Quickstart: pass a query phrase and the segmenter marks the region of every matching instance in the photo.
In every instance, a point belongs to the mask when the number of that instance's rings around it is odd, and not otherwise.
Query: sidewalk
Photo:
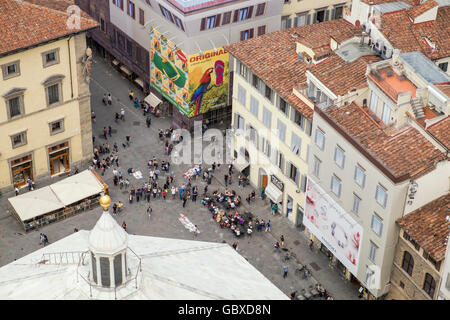
[[[329,259],[315,248],[313,252],[309,248],[309,239],[307,239],[305,233],[295,226],[286,218],[281,215],[272,216],[269,199],[262,200],[260,197],[260,191],[251,186],[247,186],[244,188],[237,187],[239,173],[234,167],[232,177],[232,185],[227,187],[231,187],[242,197],[242,202],[241,206],[266,222],[270,219],[272,223],[271,232],[266,232],[272,241],[272,245],[279,240],[281,235],[285,237],[286,248],[295,255],[294,261],[288,263],[290,272],[294,272],[297,264],[307,265],[308,269],[312,272],[312,276],[306,280],[298,279],[300,290],[295,287],[299,294],[303,288],[308,289],[311,284],[320,283],[336,300],[358,300],[359,293],[356,288],[329,266]],[[228,172],[228,165],[226,164],[215,170],[214,178],[218,184],[225,188],[222,176]],[[253,189],[256,193],[256,199],[251,202],[250,207],[245,199]],[[318,265],[315,269],[310,264]],[[278,254],[285,256],[284,252]],[[241,207],[239,211],[244,211]]]

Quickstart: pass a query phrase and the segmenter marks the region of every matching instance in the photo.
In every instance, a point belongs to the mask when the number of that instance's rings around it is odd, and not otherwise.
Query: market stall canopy
[[[146,101],[150,106],[155,107],[162,102],[157,96],[152,93],[151,93],[144,99],[145,103]]]
[[[60,200],[65,206],[69,205],[104,191],[104,187],[94,174],[89,169],[84,171],[60,181],[50,186],[54,192]]]
[[[276,187],[276,186],[271,183],[269,183],[266,188],[265,190],[265,194],[273,201],[277,203],[281,202],[282,198],[282,191]]]
[[[58,198],[50,187],[51,186],[47,186],[18,196],[16,196],[8,199],[15,211],[18,215],[22,221],[25,221],[44,214],[50,212],[61,209],[65,206],[60,202]]]

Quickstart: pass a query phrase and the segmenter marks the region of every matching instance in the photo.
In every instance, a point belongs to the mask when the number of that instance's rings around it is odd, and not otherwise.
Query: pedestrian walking
[[[313,240],[310,240],[309,245],[310,250],[313,251]]]
[[[265,192],[266,188],[264,186],[261,191],[261,199],[264,200],[265,198]]]
[[[267,231],[271,232],[270,231],[272,224],[270,220],[268,220],[267,224],[266,222],[266,227],[265,231],[267,232]]]
[[[171,190],[172,198],[173,199],[175,199],[176,194],[176,190],[175,186],[172,186]]]
[[[129,89],[129,99],[132,100],[133,100],[134,95],[134,91],[131,89]]]
[[[33,188],[33,183],[31,179],[29,178],[28,177],[27,182],[28,189],[30,192]]]
[[[42,233],[43,241],[44,248],[47,244],[49,244],[49,243],[48,239],[46,235]]]
[[[124,108],[121,108],[120,115],[120,119],[123,121],[125,121],[125,112]]]
[[[102,101],[105,106],[107,105],[107,97],[106,92],[103,97]]]
[[[281,235],[280,239],[280,243],[283,248],[285,246],[285,242],[284,235]]]
[[[152,213],[152,208],[150,205],[147,209],[147,214],[149,219],[150,218]]]
[[[129,203],[131,204],[133,202],[133,198],[134,198],[132,193],[130,191],[129,198]]]
[[[103,131],[103,135],[106,140],[107,138],[107,134],[108,132],[106,127],[104,127]]]
[[[283,273],[284,271],[283,275],[283,278],[286,278],[288,274],[288,266],[285,264],[283,267]]]
[[[121,212],[123,207],[123,203],[120,201],[119,200],[117,205],[118,211],[119,214]]]
[[[108,126],[108,134],[111,138],[112,136],[112,127],[110,126]]]
[[[163,189],[162,194],[164,200],[166,200],[167,191],[169,191],[167,189]]]
[[[278,253],[280,250],[280,245],[278,241],[277,241],[274,246],[275,249]]]
[[[125,221],[123,221],[122,226],[122,227],[126,232],[126,228],[127,226]]]
[[[271,209],[272,209],[272,214],[275,215],[278,213],[278,205],[279,204],[275,203],[274,204]]]
[[[234,242],[232,246],[234,250],[235,249],[237,252],[238,250],[238,242]]]
[[[117,207],[118,207],[116,203],[114,203],[113,206],[113,214],[116,215],[117,213]]]
[[[225,187],[228,183],[228,177],[229,177],[226,173],[224,176],[224,179]]]
[[[112,97],[110,93],[108,93],[107,97],[107,101],[109,105],[112,105]]]
[[[126,138],[126,142],[127,146],[130,146],[130,142],[131,136],[127,135]]]
[[[151,123],[151,117],[149,116],[147,116],[146,120],[146,124],[148,128],[150,127]]]

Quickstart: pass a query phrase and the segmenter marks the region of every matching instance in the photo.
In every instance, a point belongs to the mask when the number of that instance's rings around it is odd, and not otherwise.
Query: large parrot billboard
[[[152,29],[151,48],[151,53],[150,74],[152,86],[181,111],[186,117],[189,113],[188,93],[188,62],[185,54],[163,35],[160,34],[156,29]]]
[[[186,116],[191,117],[204,113],[212,109],[223,107],[227,106],[228,96],[229,53],[222,47],[215,50],[209,50],[188,56],[172,42],[153,28],[151,35],[151,56],[150,71],[151,85]]]
[[[222,47],[215,50],[204,51],[202,55],[198,54],[190,55],[188,64],[189,76],[189,117],[196,116],[200,114],[205,113],[212,109],[223,107],[227,106],[228,96],[229,53]]]

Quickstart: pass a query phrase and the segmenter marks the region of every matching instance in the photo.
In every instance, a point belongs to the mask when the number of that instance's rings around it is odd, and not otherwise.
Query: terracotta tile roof
[[[367,78],[365,75],[368,64],[375,62],[380,61],[380,57],[373,55],[363,56],[347,64],[342,58],[335,54],[316,65],[312,65],[308,68],[313,75],[317,78],[328,88],[337,95],[343,95],[355,88],[358,89],[368,86],[367,82]]]
[[[363,109],[354,103],[338,108],[334,106],[326,109],[325,114],[364,148],[373,158],[377,160],[396,177],[420,175],[424,171],[434,167],[435,163],[447,159],[446,155],[433,146],[418,130],[408,125],[398,129],[377,124]]]
[[[434,260],[439,261],[443,260],[445,257],[447,242],[447,236],[450,231],[450,223],[446,219],[450,211],[450,193],[448,193],[418,209],[397,220],[398,225],[408,233]]]
[[[423,3],[413,7],[411,9],[407,10],[408,15],[413,19],[417,18],[417,17],[431,9],[439,5],[436,1],[432,0],[428,0],[424,2]]]
[[[381,24],[380,31],[394,47],[404,52],[420,51],[431,59],[438,59],[450,56],[450,6],[445,6],[438,9],[436,20],[413,24],[408,16],[406,10],[399,11],[385,14],[381,16]],[[431,48],[425,39],[426,36],[430,41],[436,45],[436,49]]]
[[[378,5],[380,4],[393,2],[402,1],[413,6],[414,5],[418,5],[420,2],[420,0],[362,0],[360,1],[366,4],[374,3],[372,4],[374,5]]]
[[[312,121],[313,115],[313,109],[312,109],[298,97],[293,93],[290,94],[290,95],[286,97],[286,101],[292,106],[296,108],[297,110],[301,110],[302,114],[308,119]]]
[[[443,93],[448,97],[450,98],[450,83],[441,83],[439,84],[435,84],[436,87]]]
[[[297,41],[310,48],[315,52],[322,52],[327,49],[330,50],[330,39],[331,37],[339,43],[352,38],[356,36],[360,36],[363,30],[362,27],[356,27],[347,22],[342,19],[338,19],[336,20],[331,20],[320,23],[308,25],[292,29],[290,30],[297,30],[298,35]]]
[[[330,39],[330,35],[336,36],[341,41],[351,38],[359,28],[354,27],[341,19],[339,20],[334,20],[311,25],[288,29],[275,32],[232,44],[225,47],[230,53],[249,67],[251,71],[264,81],[268,85],[285,99],[292,95],[292,89],[306,82],[306,63],[298,60],[296,52],[296,42],[301,42],[309,36],[313,35],[321,41],[321,46],[325,43],[329,47]],[[297,107],[300,112],[311,120],[312,116],[311,109],[304,104],[298,102],[293,105]],[[293,101],[300,100],[295,96],[289,98]]]
[[[450,149],[450,116],[446,116],[448,117],[434,124],[427,128],[428,131],[434,136],[443,144],[445,145],[447,149]]]
[[[67,8],[70,6],[75,5],[75,1],[73,0],[24,0],[24,1],[37,5],[46,7],[50,9],[58,10],[59,11],[66,12]],[[87,13],[82,10],[81,11],[81,16],[85,18],[91,18]]]
[[[60,37],[76,33],[99,26],[97,22],[91,19],[83,18],[80,19],[81,25],[81,29],[69,29],[66,23],[69,16],[68,13],[27,2],[14,0],[0,0],[0,30],[3,30],[0,34],[0,55],[22,48],[37,44]]]

